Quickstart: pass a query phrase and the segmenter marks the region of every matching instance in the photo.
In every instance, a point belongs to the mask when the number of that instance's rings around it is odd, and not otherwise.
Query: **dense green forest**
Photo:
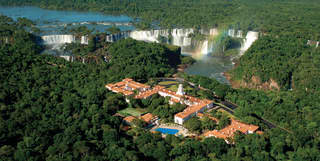
[[[319,9],[320,5],[317,0],[281,0],[277,1],[273,0],[188,0],[125,0],[75,0],[18,0],[6,0],[0,2],[1,5],[35,5],[43,8],[65,10],[69,10],[96,11],[108,14],[125,14],[142,20],[139,26],[146,27],[151,27],[152,24],[159,24],[162,28],[179,27],[207,28],[218,27],[226,28],[231,27],[236,29],[240,28],[245,31],[250,30],[262,31],[264,33],[299,33],[304,37],[311,39],[320,39],[319,29],[320,27],[320,21],[318,17],[320,16]]]
[[[238,160],[253,160],[257,161],[276,160],[319,160],[319,123],[319,92],[267,92],[244,89],[233,89],[214,80],[199,76],[186,76],[186,79],[211,90],[220,97],[233,101],[240,106],[236,111],[237,116],[247,122],[254,122],[262,126],[265,133],[261,135],[236,135],[236,145],[227,145],[223,139],[209,138],[201,140],[177,137],[170,135],[163,139],[160,134],[153,134],[138,127],[126,132],[121,130],[121,118],[112,115],[117,111],[129,106],[125,101],[123,96],[112,93],[104,88],[105,83],[117,81],[127,77],[143,80],[150,78],[171,75],[180,57],[163,45],[151,43],[138,42],[131,39],[119,41],[110,46],[111,62],[99,64],[85,64],[78,62],[68,62],[63,59],[47,55],[39,54],[42,49],[35,42],[35,37],[24,30],[24,25],[2,16],[0,25],[1,37],[9,38],[9,42],[1,41],[0,50],[0,160],[60,160],[174,160],[179,161],[192,160],[196,161],[223,160],[227,161]],[[145,108],[156,113],[161,117],[166,117],[164,100],[159,99],[145,104]],[[252,117],[252,113],[268,119],[289,130],[289,132],[277,128],[269,129],[263,126],[261,122]],[[175,111],[167,111],[171,114],[183,109],[177,106]],[[207,127],[216,126],[213,124],[203,124]],[[172,55],[168,59],[168,53]]]
[[[247,51],[245,55],[240,58],[238,66],[231,72],[234,80],[243,80],[250,83],[252,76],[260,77],[261,83],[266,82],[272,79],[276,81],[282,89],[289,90],[287,89],[304,90],[312,92],[320,90],[319,82],[320,80],[320,48],[316,48],[312,46],[307,45],[307,40],[299,36],[301,35],[281,35],[277,36],[271,35],[263,36]]]

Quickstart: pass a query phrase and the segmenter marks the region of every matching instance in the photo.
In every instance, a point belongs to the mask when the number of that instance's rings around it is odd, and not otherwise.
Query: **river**
[[[229,84],[229,82],[223,74],[223,72],[225,72],[233,68],[234,64],[233,66],[231,59],[227,57],[215,56],[203,56],[203,57],[199,59],[195,59],[198,60],[192,65],[186,69],[185,70],[186,73],[192,75],[198,75],[214,78],[220,82],[223,83]]]
[[[115,25],[123,31],[135,30],[135,27],[130,24],[134,20],[128,16],[122,15],[118,16],[106,15],[100,13],[94,12],[63,11],[59,11],[43,9],[36,7],[26,6],[28,7],[0,7],[0,14],[5,15],[14,19],[15,20],[20,17],[24,17],[36,22],[36,26],[42,31],[41,35],[60,34],[65,34],[66,30],[75,27],[81,26],[85,26],[96,31],[105,32],[105,30],[113,25]],[[231,69],[233,65],[230,58],[216,56],[212,56],[208,55],[203,55],[196,58],[197,62],[185,70],[186,73],[194,75],[200,75],[209,77],[214,78],[223,83],[228,83],[228,80],[221,74],[224,72]],[[182,53],[182,54],[196,57],[187,53],[186,53]]]
[[[117,16],[105,15],[100,13],[94,12],[89,12],[67,11],[59,11],[43,9],[36,7],[27,6],[25,7],[0,7],[0,14],[5,15],[14,19],[15,20],[20,17],[26,18],[36,22],[37,27],[41,29],[44,32],[41,34],[54,34],[61,33],[66,28],[70,28],[80,26],[86,26],[90,29],[94,29],[97,31],[103,32],[112,25],[116,25],[123,31],[131,30],[135,29],[130,23],[133,19],[127,16],[123,15]]]

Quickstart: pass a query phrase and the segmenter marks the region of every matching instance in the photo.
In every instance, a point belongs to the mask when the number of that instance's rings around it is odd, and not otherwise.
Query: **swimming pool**
[[[180,131],[176,129],[162,128],[158,128],[154,130],[162,133],[165,134],[172,134],[173,135],[179,132]]]

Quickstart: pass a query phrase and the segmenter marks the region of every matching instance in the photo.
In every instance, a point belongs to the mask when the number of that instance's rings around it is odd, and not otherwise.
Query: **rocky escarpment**
[[[280,90],[280,85],[273,79],[272,78],[265,82],[262,82],[260,78],[257,76],[252,76],[251,79],[247,80],[247,81],[243,79],[241,80],[235,80],[233,79],[231,74],[229,73],[224,73],[225,77],[229,80],[230,83],[233,88],[247,88],[263,90],[276,90],[276,91]]]

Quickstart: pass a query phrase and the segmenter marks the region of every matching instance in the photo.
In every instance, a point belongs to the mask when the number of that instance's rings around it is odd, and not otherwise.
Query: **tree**
[[[146,122],[145,122],[142,120],[138,119],[134,119],[132,122],[133,125],[140,128],[144,128],[146,126]]]
[[[225,115],[222,115],[221,119],[220,119],[218,124],[217,129],[222,129],[227,126],[230,125],[231,121],[229,117]]]
[[[119,28],[114,25],[113,26],[107,29],[106,29],[109,33],[114,34],[120,33],[121,31]]]
[[[95,36],[91,36],[89,39],[88,46],[89,51],[92,52],[96,50],[96,37]]]
[[[201,120],[201,124],[202,130],[208,129],[209,130],[213,130],[215,129],[217,125],[216,121],[215,121],[211,119],[207,116],[206,116]]]
[[[201,121],[196,117],[192,117],[192,118],[184,122],[184,126],[188,129],[195,132],[199,132],[201,129]]]

